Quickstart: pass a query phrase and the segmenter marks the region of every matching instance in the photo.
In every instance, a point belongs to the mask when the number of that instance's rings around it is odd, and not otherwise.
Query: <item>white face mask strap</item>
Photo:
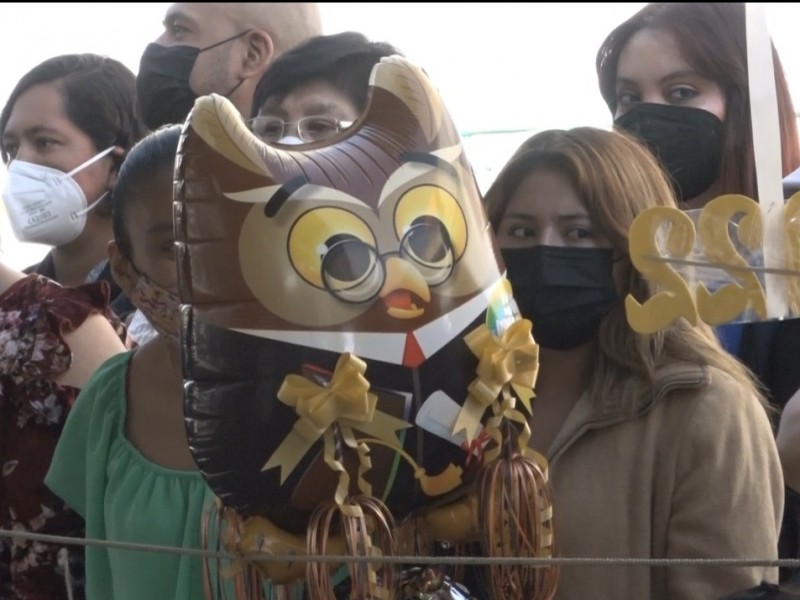
[[[91,204],[85,208],[81,210],[74,213],[77,216],[81,216],[89,212],[96,206],[109,194],[109,190],[106,190],[98,199]]]
[[[113,151],[116,147],[116,145],[112,145],[76,167],[66,174],[69,176],[73,176],[73,175],[87,167],[101,159]]]

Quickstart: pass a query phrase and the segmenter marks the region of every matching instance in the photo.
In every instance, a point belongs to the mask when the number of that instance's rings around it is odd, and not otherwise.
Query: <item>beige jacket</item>
[[[755,397],[743,394],[741,387],[722,371],[678,363],[661,371],[654,392],[640,382],[630,382],[621,398],[594,403],[584,395],[572,411],[548,453],[554,497],[554,523],[558,557],[713,558],[776,559],[778,534],[783,508],[784,491],[782,474],[771,427],[765,412]],[[703,566],[656,568],[641,566],[564,566],[556,600],[716,600],[730,592],[752,587],[764,580],[777,582],[777,569]],[[634,418],[624,406],[638,406]]]

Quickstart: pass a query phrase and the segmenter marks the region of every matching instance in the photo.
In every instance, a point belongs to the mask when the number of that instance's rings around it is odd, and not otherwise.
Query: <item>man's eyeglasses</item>
[[[299,138],[304,142],[310,143],[328,139],[352,125],[353,121],[343,121],[333,117],[323,116],[308,116],[300,119],[296,122],[286,122],[278,117],[260,116],[250,119],[247,123],[251,131],[261,139],[267,142],[276,142],[285,137],[288,128],[295,127]]]

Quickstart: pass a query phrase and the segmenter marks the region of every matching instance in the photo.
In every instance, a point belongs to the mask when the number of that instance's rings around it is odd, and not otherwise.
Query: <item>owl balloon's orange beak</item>
[[[380,292],[380,296],[386,305],[388,314],[394,318],[403,319],[410,319],[420,317],[424,312],[424,308],[419,307],[417,303],[430,303],[430,290],[424,279],[417,269],[410,263],[397,256],[391,256],[385,260],[386,278],[383,287]]]

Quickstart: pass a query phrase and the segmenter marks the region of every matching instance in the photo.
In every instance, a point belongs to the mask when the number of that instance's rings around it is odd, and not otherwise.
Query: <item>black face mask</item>
[[[724,132],[724,123],[709,111],[696,108],[662,104],[640,103],[615,120],[615,125],[643,141],[657,158],[671,177],[674,191],[679,200],[686,201],[698,196],[709,188],[717,178],[721,162]]]
[[[503,249],[502,254],[507,270],[507,277],[511,284],[514,298],[523,317],[531,320],[534,340],[544,348],[556,350],[569,350],[589,342],[596,334],[602,319],[618,301],[612,274],[613,250],[604,248],[579,248],[544,246],[536,246],[522,249]]]
[[[197,58],[200,53],[231,41],[246,34],[249,30],[201,49],[196,47],[186,45],[164,46],[152,43],[147,46],[141,58],[136,81],[138,99],[143,120],[149,129],[154,130],[166,124],[184,123],[198,96],[190,87],[189,80]],[[225,95],[229,96],[234,90]]]

